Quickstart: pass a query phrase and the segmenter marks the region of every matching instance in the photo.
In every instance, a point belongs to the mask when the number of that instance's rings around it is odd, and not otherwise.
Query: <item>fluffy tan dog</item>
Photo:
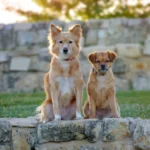
[[[115,82],[114,76],[112,71],[111,67],[116,57],[116,54],[113,52],[108,51],[106,52],[97,52],[91,53],[88,57],[89,61],[92,63],[92,67],[93,67],[90,73],[87,86],[87,90],[88,98],[83,108],[84,116],[84,118],[97,118],[101,119],[105,117],[113,117],[117,118],[120,117],[120,110],[116,99]]]
[[[50,29],[50,33],[48,37],[48,38],[50,42],[50,52],[53,56],[50,64],[50,71],[45,75],[44,84],[45,91],[46,95],[46,99],[41,106],[36,109],[41,112],[41,122],[45,122],[53,120],[68,120],[72,119],[76,117],[78,119],[82,118],[81,114],[82,100],[82,94],[83,82],[82,75],[79,68],[79,63],[77,57],[79,54],[80,50],[79,43],[82,32],[80,25],[75,25],[70,28],[68,32],[62,32],[60,28],[52,24],[51,23]]]

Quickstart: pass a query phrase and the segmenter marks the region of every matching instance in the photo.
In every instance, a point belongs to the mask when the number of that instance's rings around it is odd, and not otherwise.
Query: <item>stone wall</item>
[[[100,51],[108,49],[114,51],[118,54],[118,58],[113,66],[113,70],[116,76],[116,83],[117,89],[124,90],[132,89],[137,90],[150,90],[150,23],[150,19],[133,19],[119,18],[117,19],[112,19],[90,20],[85,22],[79,21],[73,21],[68,23],[58,20],[54,20],[49,22],[29,23],[22,23],[12,24],[6,25],[0,24],[0,92],[13,91],[34,91],[43,89],[43,77],[45,73],[49,70],[49,62],[51,58],[48,52],[48,45],[47,38],[49,25],[52,23],[62,27],[63,30],[67,30],[70,25],[75,24],[81,24],[83,31],[83,37],[81,41],[82,48],[81,46],[80,62],[84,77],[86,83],[88,76],[89,71],[91,67],[87,60],[87,56],[90,52],[95,51]]]
[[[150,150],[150,120],[143,120],[139,118],[135,119],[131,118],[119,119],[106,118],[103,120],[92,119],[86,120],[62,121],[58,122],[53,121],[45,124],[39,124],[35,117],[31,117],[22,119],[24,118],[4,119],[0,119],[0,150]]]

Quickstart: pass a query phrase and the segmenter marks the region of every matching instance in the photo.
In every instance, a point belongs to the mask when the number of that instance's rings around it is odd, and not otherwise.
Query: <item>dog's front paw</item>
[[[58,121],[61,120],[61,116],[57,114],[56,113],[54,121]]]
[[[81,114],[82,113],[76,112],[76,119],[83,119],[83,118]]]
[[[112,114],[112,118],[120,118],[120,115],[116,114]]]

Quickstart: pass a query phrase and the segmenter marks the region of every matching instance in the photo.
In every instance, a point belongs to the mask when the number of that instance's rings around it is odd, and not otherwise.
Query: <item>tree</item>
[[[137,0],[136,3],[130,4],[129,5],[129,0],[33,0],[38,6],[42,8],[42,10],[40,13],[32,11],[26,11],[19,9],[13,8],[10,6],[5,8],[10,11],[14,11],[19,14],[27,17],[28,21],[45,21],[58,18],[59,19],[69,19],[67,20],[76,19],[85,20],[89,19],[110,18],[120,17],[135,18],[142,18],[149,17],[150,15],[150,3],[145,3],[147,4],[142,3],[145,1],[141,0]],[[131,3],[132,0],[130,0]]]

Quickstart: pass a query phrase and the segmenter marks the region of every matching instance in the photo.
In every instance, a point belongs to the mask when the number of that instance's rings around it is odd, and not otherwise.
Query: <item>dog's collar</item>
[[[108,72],[104,73],[97,72],[97,70],[93,67],[92,70],[92,72],[96,74],[97,75],[103,76]]]
[[[65,59],[62,60],[66,61],[71,61],[75,59],[72,58],[69,58]]]

